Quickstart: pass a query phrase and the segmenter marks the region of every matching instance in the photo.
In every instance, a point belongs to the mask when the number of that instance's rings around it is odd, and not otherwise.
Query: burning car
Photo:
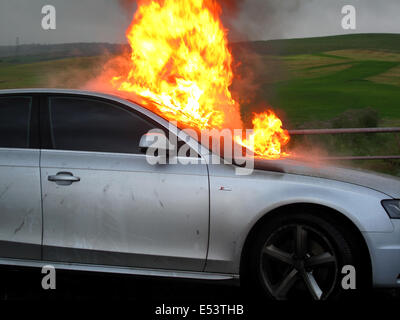
[[[344,266],[354,267],[358,290],[370,284],[380,287],[400,287],[400,200],[400,181],[395,178],[326,166],[316,167],[287,158],[274,160],[257,158],[251,175],[236,175],[237,164],[214,164],[209,160],[219,156],[191,136],[147,108],[120,97],[101,93],[55,89],[0,90],[0,265],[39,267],[47,263],[61,269],[210,280],[239,280],[243,283],[250,283],[270,297],[281,299],[307,296],[313,299],[325,299],[348,293],[342,285]],[[146,133],[153,129],[178,137],[180,142],[196,153],[175,156],[170,153],[176,146],[165,145],[167,157],[192,158],[196,161],[185,164],[179,160],[174,164],[149,164],[145,150],[151,147],[146,141]]]

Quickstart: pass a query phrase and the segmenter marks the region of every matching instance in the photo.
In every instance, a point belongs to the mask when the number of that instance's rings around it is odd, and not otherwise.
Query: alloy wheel
[[[281,300],[295,298],[299,299],[307,298],[317,300],[326,299],[334,289],[337,283],[337,257],[331,241],[319,231],[312,227],[304,224],[291,224],[280,227],[269,236],[261,250],[260,263],[261,276],[263,283],[274,298]]]

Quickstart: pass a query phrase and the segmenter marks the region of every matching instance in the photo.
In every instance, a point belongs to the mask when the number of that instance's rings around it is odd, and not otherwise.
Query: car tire
[[[361,291],[361,284],[363,280],[358,275],[364,274],[361,270],[361,251],[357,240],[347,229],[329,216],[315,210],[295,209],[275,216],[262,225],[250,249],[246,271],[245,280],[251,292],[252,297],[265,297],[278,300],[324,300],[358,296]],[[354,271],[355,278],[341,272],[344,266],[354,267],[350,272]],[[342,281],[346,282],[343,288]],[[350,286],[355,283],[355,287]]]

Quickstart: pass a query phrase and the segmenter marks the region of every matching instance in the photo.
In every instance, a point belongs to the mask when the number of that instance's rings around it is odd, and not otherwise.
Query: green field
[[[64,88],[78,88],[101,72],[101,68],[106,59],[104,56],[96,56],[92,57],[87,57],[67,58],[44,61],[38,61],[30,62],[30,57],[20,57],[17,62],[9,62],[6,60],[0,63],[0,89],[21,88],[55,87]]]
[[[256,66],[255,82],[259,85],[259,95],[244,107],[244,116],[253,110],[254,105],[262,105],[262,101],[266,101],[274,108],[285,112],[287,123],[292,127],[303,127],[305,123],[316,120],[329,120],[349,109],[355,109],[371,107],[376,110],[384,121],[400,124],[400,35],[353,35],[306,39],[280,40],[269,42],[257,42],[251,46],[261,57],[261,63],[265,68],[258,68],[259,62]],[[275,53],[280,55],[271,55],[270,52]]]
[[[307,128],[385,126],[400,126],[400,34],[363,34],[317,38],[265,41],[233,45],[234,60],[242,62],[235,69],[241,80],[235,79],[232,88],[235,98],[242,104],[242,116],[246,124],[250,124],[252,112],[262,111],[268,105],[279,113],[287,128]],[[45,87],[58,87],[77,88],[101,72],[102,65],[109,57],[103,55],[86,57],[63,57],[59,55],[55,60],[44,60],[42,55],[0,58],[0,88]],[[291,146],[297,146],[322,148],[331,154],[350,155],[375,155],[400,154],[400,144],[392,134],[381,135],[310,138],[294,138]],[[394,174],[400,175],[399,161],[360,162],[356,165]]]

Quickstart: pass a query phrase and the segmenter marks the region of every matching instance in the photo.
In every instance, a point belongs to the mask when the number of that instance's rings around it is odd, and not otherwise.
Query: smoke
[[[217,1],[221,6],[225,12],[228,11],[231,13],[236,12],[238,11],[240,2],[243,2],[239,0],[217,0]],[[128,11],[133,9],[136,8],[138,2],[141,1],[146,1],[144,0],[117,0],[119,5],[124,9]]]
[[[119,5],[126,15],[131,16],[132,16],[133,12],[135,11],[137,6],[136,1],[137,0],[117,0]]]
[[[278,38],[286,35],[288,30],[297,28],[299,20],[297,17],[298,13],[302,13],[301,17],[305,19],[300,23],[303,25],[309,25],[309,16],[314,12],[313,7],[315,3],[318,4],[318,0],[242,0],[214,0],[221,6],[222,10],[221,19],[225,28],[229,31],[228,36],[231,42],[251,40],[259,40],[273,38]],[[125,15],[131,18],[137,7],[138,3],[145,3],[152,0],[113,0],[116,1]]]
[[[283,1],[275,0],[246,0],[242,1],[234,1],[235,14],[229,13],[223,16],[223,20],[230,29],[230,41],[261,40],[269,38],[278,38],[284,35],[287,21],[293,21],[296,14],[301,8],[305,4],[312,2],[314,0],[307,0],[307,2],[300,0],[287,0]]]

